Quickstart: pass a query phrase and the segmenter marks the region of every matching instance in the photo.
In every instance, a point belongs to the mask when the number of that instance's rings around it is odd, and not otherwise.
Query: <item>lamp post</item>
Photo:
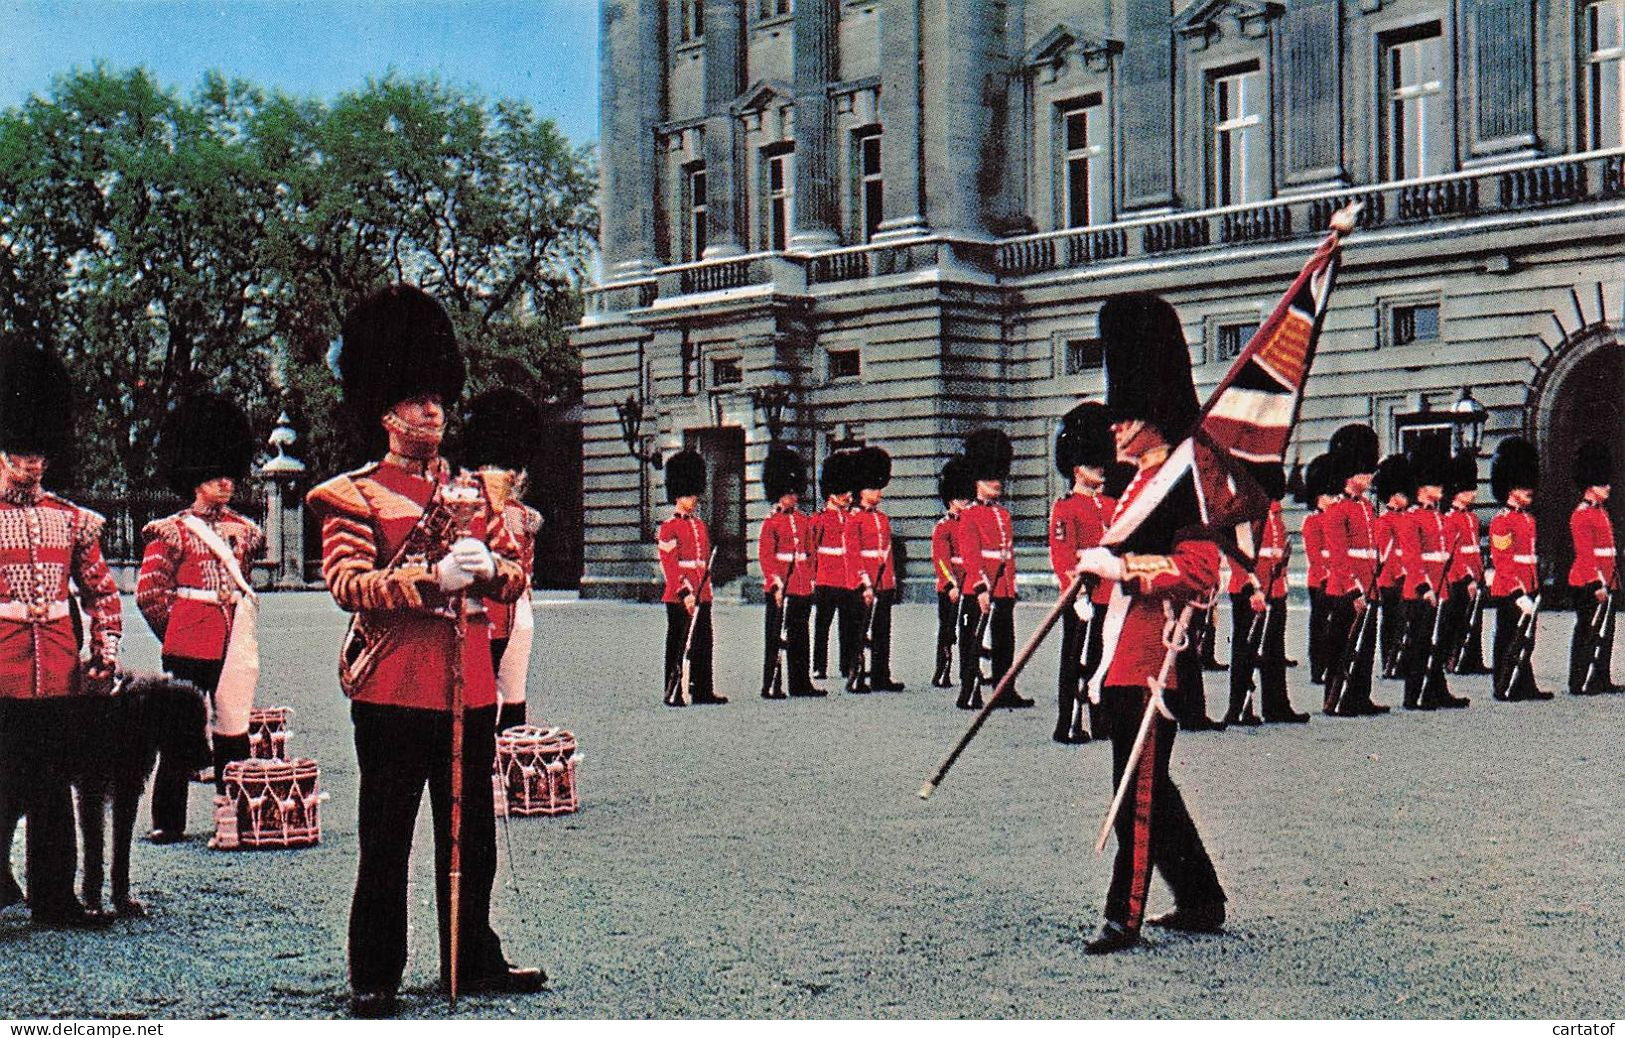
[[[630,392],[624,402],[618,402],[614,405],[621,434],[629,455],[643,464],[650,464],[657,470],[663,467],[663,459],[658,449],[645,453],[642,449],[641,426],[646,417],[644,405]]]
[[[773,384],[753,389],[750,394],[753,406],[761,415],[768,432],[770,444],[776,445],[782,433],[784,413],[790,398],[789,390],[781,385]]]
[[[1487,409],[1472,396],[1471,387],[1464,386],[1459,399],[1450,409],[1451,420],[1455,427],[1456,448],[1458,453],[1467,453],[1476,458],[1480,447],[1483,429],[1488,417]]]
[[[273,546],[275,567],[274,586],[284,589],[304,587],[304,537],[302,500],[295,491],[295,485],[307,470],[304,463],[286,453],[298,437],[285,410],[266,442],[276,453],[258,469],[267,482],[266,530],[268,543]]]

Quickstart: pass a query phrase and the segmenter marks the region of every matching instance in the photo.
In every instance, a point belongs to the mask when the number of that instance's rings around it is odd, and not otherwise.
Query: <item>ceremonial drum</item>
[[[321,831],[319,809],[322,796],[319,790],[319,768],[315,761],[303,758],[290,761],[253,759],[228,763],[224,768],[225,800],[217,814],[217,830],[213,845],[221,849],[270,849],[312,846],[320,841]]]
[[[508,729],[497,736],[494,783],[497,813],[523,816],[568,814],[577,811],[579,806],[576,786],[577,744],[572,732],[555,728],[545,729],[523,724]]]
[[[251,710],[249,720],[250,756],[259,759],[286,759],[287,722],[293,710],[287,707],[270,707]]]

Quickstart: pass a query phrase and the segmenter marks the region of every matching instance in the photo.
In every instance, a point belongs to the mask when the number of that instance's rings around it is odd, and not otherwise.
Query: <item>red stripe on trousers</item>
[[[1132,873],[1125,924],[1129,930],[1138,930],[1142,923],[1151,870],[1150,852],[1151,820],[1158,720],[1154,717],[1137,765],[1132,843],[1133,853]]]

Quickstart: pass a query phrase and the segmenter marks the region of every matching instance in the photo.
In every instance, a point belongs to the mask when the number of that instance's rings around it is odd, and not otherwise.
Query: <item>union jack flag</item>
[[[1165,551],[1169,534],[1188,534],[1196,526],[1250,565],[1253,553],[1251,525],[1266,516],[1271,498],[1266,486],[1278,489],[1284,454],[1301,407],[1305,382],[1312,364],[1339,263],[1341,241],[1347,231],[1335,227],[1321,243],[1267,319],[1259,327],[1205,405],[1192,436],[1178,445],[1152,480],[1113,523],[1101,542],[1124,551]]]

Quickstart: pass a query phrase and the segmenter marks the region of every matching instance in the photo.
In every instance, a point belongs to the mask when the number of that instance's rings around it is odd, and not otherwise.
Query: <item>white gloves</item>
[[[1092,620],[1093,603],[1086,594],[1080,593],[1074,600],[1072,608],[1079,620],[1086,623]]]
[[[458,565],[473,578],[479,580],[489,580],[494,576],[496,569],[495,560],[488,546],[481,540],[471,537],[464,537],[453,543],[450,550],[450,556],[456,559]]]
[[[439,589],[447,593],[454,593],[464,590],[473,583],[474,577],[463,568],[454,554],[448,553],[436,564],[434,572]]]
[[[1535,601],[1526,594],[1519,596],[1515,603],[1521,613],[1525,616],[1529,616],[1535,613],[1536,607]]]
[[[1102,547],[1094,547],[1080,551],[1075,572],[1092,574],[1108,580],[1121,580],[1124,573],[1123,561],[1108,548]]]

